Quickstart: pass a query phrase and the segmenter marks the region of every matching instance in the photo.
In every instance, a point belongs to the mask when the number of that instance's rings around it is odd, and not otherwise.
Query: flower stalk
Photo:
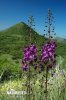
[[[47,80],[48,76],[47,65],[46,67],[46,90],[45,88],[46,94],[46,100],[47,100],[47,91],[48,93],[47,88],[47,84],[48,78]]]

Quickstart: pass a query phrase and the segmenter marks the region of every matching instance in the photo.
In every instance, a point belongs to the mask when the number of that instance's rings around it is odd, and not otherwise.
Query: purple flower
[[[34,64],[34,69],[36,70],[38,68],[38,64]]]
[[[44,61],[48,59],[48,60],[53,58],[55,51],[56,46],[55,48],[55,42],[48,42],[43,46],[41,51],[42,51],[41,55],[42,59],[42,62],[44,59]]]
[[[27,71],[28,69],[28,67],[25,63],[22,67],[23,71]]]
[[[56,66],[56,62],[53,62],[56,57],[55,51],[56,47],[56,43],[51,41],[49,42],[48,42],[44,45],[43,46],[41,50],[41,57],[40,58],[41,62],[45,63],[43,64],[48,64],[46,63],[51,62],[53,64],[49,64],[47,68],[48,70],[53,67]]]
[[[37,60],[37,49],[35,45],[32,44],[27,47],[23,49],[23,60],[25,63],[25,65],[28,61],[29,64],[33,64],[33,62]],[[25,67],[24,68],[25,70]]]
[[[25,47],[23,52],[24,52],[23,56],[24,60],[28,61],[28,62],[32,60],[34,60],[35,57],[37,53],[37,49],[36,46],[32,45],[28,46],[26,49]]]

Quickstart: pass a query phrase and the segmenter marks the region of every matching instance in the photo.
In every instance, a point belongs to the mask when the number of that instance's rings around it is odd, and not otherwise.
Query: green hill
[[[7,76],[10,69],[11,72],[8,74],[11,74],[11,75],[15,73],[18,73],[18,68],[19,70],[21,66],[21,62],[20,62],[22,58],[22,51],[25,46],[29,43],[29,32],[30,28],[27,26],[29,25],[27,25],[23,22],[21,22],[7,29],[0,32],[0,58],[1,56],[0,61],[0,75],[2,76],[1,74],[3,73],[1,72],[6,73],[6,77]],[[32,29],[31,28],[32,38],[32,42],[36,43],[38,47],[39,48],[40,48],[42,44],[45,40],[43,37],[44,36],[41,36],[36,32]],[[6,71],[7,69],[8,71]]]
[[[25,22],[21,22],[5,30],[0,32],[0,55],[3,54],[9,54],[13,56],[13,59],[21,59],[22,55],[22,51],[23,47],[27,45],[29,42],[29,29],[30,29],[27,24],[23,23]],[[32,42],[35,43],[36,43],[36,45],[40,48],[42,47],[40,46],[44,43],[42,42],[45,42],[45,38],[44,37],[40,35],[32,29],[31,28],[32,34]],[[62,39],[58,38],[58,40],[56,37],[57,45],[57,54],[61,55],[65,57],[66,55],[66,42],[60,40]]]
[[[29,43],[29,29],[28,25],[24,24],[26,23],[20,22],[22,23],[19,23],[1,32],[0,33],[0,54],[9,54],[13,56],[13,59],[20,59],[22,56],[22,49],[25,45]],[[37,35],[37,31],[36,33],[32,28],[32,42],[36,43],[38,46],[38,44],[41,45],[44,40],[44,38],[38,34]]]
[[[16,71],[14,72],[18,71],[18,68],[22,66],[19,64],[20,60],[21,58],[22,60],[22,50],[24,47],[25,46],[29,43],[29,31],[30,29],[28,25],[23,22],[21,22],[7,29],[0,32],[0,58],[1,56],[0,61],[0,74],[1,76],[1,72],[5,69],[9,68],[9,70],[12,68],[11,72],[12,70],[12,73],[14,69]],[[40,35],[32,29],[31,28],[32,38],[32,42],[36,44],[38,48],[39,51],[39,53],[43,43],[45,42],[46,38],[44,38],[44,37]],[[59,43],[56,39],[57,43],[57,48],[56,52],[57,50],[57,55],[60,55],[66,59],[66,42],[60,41]]]

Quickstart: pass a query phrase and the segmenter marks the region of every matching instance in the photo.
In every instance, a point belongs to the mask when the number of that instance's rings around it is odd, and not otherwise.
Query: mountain
[[[23,22],[21,22],[5,30],[0,32],[0,54],[9,54],[13,56],[13,59],[21,59],[22,55],[22,50],[24,47],[25,46],[29,43],[29,34],[30,36],[29,31],[30,29],[28,25]],[[32,42],[36,43],[38,46],[39,47],[41,46],[39,45],[43,45],[42,44],[45,40],[43,36],[40,35],[32,29],[31,30],[32,38]]]
[[[15,25],[7,29],[0,32],[0,55],[3,54],[8,54],[12,55],[12,58],[15,59],[21,59],[22,57],[22,50],[24,47],[24,46],[28,45],[29,41],[29,37],[30,33],[29,30],[30,30],[29,26],[25,23],[23,22],[19,22],[21,23],[18,23]],[[57,54],[59,55],[63,55],[61,56],[66,57],[66,42],[64,42],[65,40],[61,38],[57,37],[55,40],[57,43]],[[46,38],[44,38],[44,37],[40,35],[32,29],[31,28],[32,39],[32,43],[35,43],[39,49],[40,49],[43,43],[45,42]]]
[[[66,42],[66,39],[60,37],[56,37],[55,40],[58,42]]]
[[[23,48],[29,44],[29,39],[30,31],[29,33],[30,28],[26,23],[22,22],[21,22],[19,23],[18,23],[7,29],[0,32],[0,76],[5,75],[3,76],[5,80],[9,75],[14,75],[18,74],[18,70],[19,72],[21,77],[22,73],[21,66],[22,52]],[[43,37],[45,36],[40,35],[35,31],[32,29],[31,28],[32,40],[31,39],[32,43],[36,44],[37,47],[39,52],[39,54],[42,46],[42,44],[44,44],[46,42],[47,38]],[[58,39],[55,39],[55,40],[57,43],[57,48],[56,50],[57,56],[60,55],[65,58],[66,61],[66,42],[62,41],[59,42]],[[5,76],[7,77],[4,77]]]

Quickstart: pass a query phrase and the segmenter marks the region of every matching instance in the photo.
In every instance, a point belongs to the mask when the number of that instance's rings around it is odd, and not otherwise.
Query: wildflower
[[[49,70],[51,68],[56,66],[56,59],[55,61],[56,56],[55,51],[56,47],[56,43],[51,41],[49,42],[48,42],[44,45],[43,46],[41,51],[41,55],[40,60],[42,63],[47,64],[49,62],[51,63],[47,66],[47,70]],[[42,65],[42,64],[41,63],[41,65]]]
[[[27,63],[26,65],[25,63],[22,67],[23,71],[27,71],[28,69]]]
[[[55,49],[56,47],[55,42],[49,42],[45,44],[42,48],[41,53],[42,51],[41,56],[41,61],[44,62],[47,60],[51,60],[55,55]]]
[[[27,47],[23,49],[23,56],[22,63],[24,64],[28,64],[26,63],[30,64],[34,64],[32,63],[37,61],[37,49],[35,45],[33,44],[32,44]],[[23,66],[24,71],[27,67]]]

